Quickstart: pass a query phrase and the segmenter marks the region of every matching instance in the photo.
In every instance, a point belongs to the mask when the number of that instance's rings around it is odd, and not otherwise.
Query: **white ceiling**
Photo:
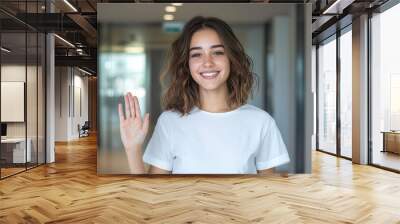
[[[176,21],[187,21],[197,15],[218,17],[231,25],[236,24],[263,24],[274,16],[283,15],[288,15],[290,11],[295,4],[284,4],[250,3],[185,3],[181,6],[177,6],[177,10],[174,14]],[[165,13],[165,6],[172,5],[167,3],[137,3],[133,4],[127,3],[98,3],[97,8],[98,12],[97,16],[98,22],[121,23],[159,23],[163,21],[163,16]]]

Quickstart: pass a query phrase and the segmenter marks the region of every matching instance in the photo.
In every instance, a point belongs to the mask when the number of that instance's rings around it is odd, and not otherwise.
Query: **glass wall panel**
[[[316,90],[317,68],[317,49],[315,45],[313,45],[312,48],[312,55],[311,59],[312,63],[312,86],[313,98],[313,102],[315,102],[313,106],[313,126],[312,145],[312,150],[317,150],[316,145],[317,139],[316,141],[317,127],[317,118],[316,120],[317,114],[317,103],[316,98],[317,94]]]
[[[1,114],[1,132],[2,136],[0,148],[0,177],[3,178],[36,166],[39,163],[45,163],[45,67],[44,69],[46,55],[45,48],[45,35],[39,31],[10,16],[0,12],[0,35],[1,55],[0,59],[1,73],[0,79],[1,83],[1,104],[0,108]],[[45,0],[42,1],[24,1],[1,3],[0,6],[5,7],[16,14],[27,13],[43,13]]]
[[[38,37],[38,74],[37,78],[38,84],[38,106],[37,104],[38,110],[38,137],[37,135],[38,141],[37,145],[38,147],[38,164],[42,164],[45,163],[45,86],[46,88],[45,81],[45,62],[46,58],[45,45],[45,35],[39,32]]]
[[[147,35],[146,29],[141,29],[137,30],[130,26],[118,26],[107,25],[99,27],[99,32],[107,33],[107,35],[100,35],[102,45],[99,46],[100,51],[99,58],[99,71],[107,75],[99,80],[99,100],[100,110],[99,117],[99,127],[108,127],[99,133],[99,144],[105,147],[99,151],[98,158],[98,164],[103,164],[97,168],[100,172],[111,173],[129,173],[129,168],[126,163],[120,161],[127,160],[120,141],[114,141],[119,137],[118,103],[123,102],[122,96],[129,91],[138,97],[142,115],[147,112],[150,112],[150,97],[155,97],[159,98],[159,96],[151,96],[149,87],[151,79],[151,75],[155,72],[150,65],[155,65],[150,63],[154,58],[150,56],[151,49],[147,49],[143,43],[134,41],[132,42],[121,42],[120,40],[130,35]],[[163,58],[156,58],[157,62],[163,61]],[[155,27],[154,31],[159,31],[159,27]],[[162,33],[157,32],[157,35],[162,35]],[[157,76],[157,82],[160,77]]]
[[[23,32],[2,32],[1,37],[1,42],[2,48],[7,50],[1,50],[1,106],[1,120],[3,129],[1,144],[2,178],[25,170],[27,158],[29,160],[31,151],[27,151],[26,136],[25,100],[26,92],[26,76],[27,72],[26,59],[26,34],[24,30]]]
[[[109,150],[107,153],[113,153],[114,157],[110,155],[101,158],[107,158],[106,164],[119,164],[115,161],[120,161],[126,156],[122,150],[116,157],[115,150],[120,148],[119,141],[112,141],[120,136],[114,135],[118,133],[119,125],[118,117],[114,115],[118,112],[116,109],[121,101],[121,96],[128,92],[131,92],[138,97],[142,115],[148,111],[146,95],[147,90],[146,69],[145,65],[146,55],[143,53],[117,53],[102,53],[99,64],[102,71],[109,75],[104,79],[100,80],[100,91],[104,96],[100,97],[103,102],[104,108],[101,108],[101,120],[104,121],[103,125],[108,127],[106,132],[102,132],[106,135],[101,137],[101,141],[104,141],[103,145],[107,145]],[[109,158],[114,158],[117,160],[114,161],[110,160]],[[114,87],[118,85],[118,89]]]
[[[372,39],[372,52],[371,97],[371,113],[372,155],[372,163],[378,165],[386,167],[391,169],[400,170],[400,76],[400,65],[399,61],[400,43],[400,31],[397,27],[400,20],[400,3],[380,14],[374,15],[371,20]]]
[[[27,80],[26,84],[27,88],[26,100],[27,108],[26,106],[27,116],[27,143],[31,153],[29,155],[27,166],[29,168],[37,165],[37,149],[38,151],[37,142],[37,134],[38,130],[37,121],[37,108],[38,110],[37,103],[38,105],[37,98],[37,79],[38,69],[37,65],[38,59],[37,43],[38,39],[37,33],[32,31],[28,31],[27,36]]]
[[[341,156],[344,156],[350,158],[352,157],[352,34],[351,29],[340,36],[340,103],[341,139]]]
[[[334,35],[327,42],[320,45],[318,49],[318,138],[318,149],[332,153],[336,153],[336,83],[336,40]]]

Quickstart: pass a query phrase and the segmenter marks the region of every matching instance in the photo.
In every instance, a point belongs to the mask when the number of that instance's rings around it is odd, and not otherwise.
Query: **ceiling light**
[[[1,46],[1,51],[3,51],[7,53],[10,53],[12,51],[6,48],[2,47]]]
[[[184,4],[182,3],[172,3],[173,6],[182,6]]]
[[[339,14],[339,12],[336,12],[339,10],[335,7],[338,7],[338,4],[343,0],[336,0],[335,2],[326,9],[324,10],[322,14],[329,14],[327,13]],[[347,1],[342,1],[345,2]],[[334,12],[331,11],[333,10]]]
[[[54,34],[54,36],[61,40],[68,45],[74,48],[75,48],[75,45],[74,45],[65,39],[60,36],[56,34]]]
[[[69,0],[64,0],[64,1],[73,11],[78,12],[78,10],[69,2],[67,1]]]
[[[79,48],[75,50],[78,52],[82,52],[83,50]]]
[[[139,54],[144,52],[144,47],[140,46],[128,46],[124,48],[124,50],[126,53]]]
[[[165,19],[163,20],[171,21],[169,20],[174,20],[174,16],[170,14],[165,14],[163,18]]]
[[[92,74],[87,71],[82,69],[78,67],[78,71],[79,70],[84,73],[91,76]]]
[[[171,13],[176,12],[176,7],[174,6],[166,6],[165,9],[165,11]]]

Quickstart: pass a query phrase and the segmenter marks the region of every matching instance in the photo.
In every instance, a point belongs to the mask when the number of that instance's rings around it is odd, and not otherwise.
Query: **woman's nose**
[[[212,56],[208,54],[205,54],[204,59],[203,57],[203,62],[204,66],[212,66],[214,63]]]

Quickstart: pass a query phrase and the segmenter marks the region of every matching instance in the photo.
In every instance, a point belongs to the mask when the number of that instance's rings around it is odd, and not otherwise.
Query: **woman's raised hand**
[[[125,97],[125,117],[124,115],[123,108],[121,103],[119,103],[118,107],[120,123],[120,127],[121,139],[127,154],[131,154],[135,149],[140,149],[144,141],[148,131],[149,125],[149,115],[147,112],[142,120],[141,113],[139,103],[137,97],[132,95],[133,94],[129,92]]]

